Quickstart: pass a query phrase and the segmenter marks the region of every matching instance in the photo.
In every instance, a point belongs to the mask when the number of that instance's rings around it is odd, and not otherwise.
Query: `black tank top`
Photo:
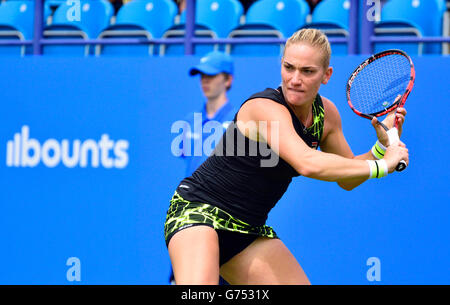
[[[236,126],[237,113],[229,126],[211,156],[189,177],[183,179],[176,191],[186,200],[211,204],[221,208],[235,217],[252,225],[260,225],[264,224],[270,211],[286,191],[293,177],[299,176],[298,172],[282,159],[277,156],[267,145],[252,140],[243,135]],[[317,149],[323,132],[324,118],[324,110],[321,98],[318,93],[312,106],[313,116],[313,124],[308,129],[304,126],[287,104],[280,87],[276,90],[269,88],[253,95],[243,103],[255,98],[266,98],[283,105],[289,110],[294,127],[297,133],[309,147]]]

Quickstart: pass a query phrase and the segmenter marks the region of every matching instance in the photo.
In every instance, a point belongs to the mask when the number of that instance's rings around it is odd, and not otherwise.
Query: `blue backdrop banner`
[[[168,284],[170,264],[163,236],[163,225],[170,198],[185,170],[185,165],[170,149],[178,133],[172,131],[173,124],[200,108],[203,102],[198,78],[188,76],[188,69],[199,61],[197,57],[169,58],[68,58],[33,57],[20,59],[0,59],[1,122],[0,137],[0,284]],[[408,114],[402,139],[410,148],[410,165],[407,170],[376,181],[370,180],[350,193],[341,189],[337,185],[301,177],[295,179],[283,198],[269,215],[268,221],[298,260],[313,284],[450,284],[448,269],[450,248],[448,171],[449,128],[445,113],[450,111],[448,70],[450,59],[441,57],[415,57],[417,82],[406,104]],[[377,139],[369,121],[355,116],[346,104],[345,85],[348,77],[363,57],[333,57],[334,75],[320,93],[335,102],[342,117],[344,132],[355,154],[367,152]],[[280,85],[280,58],[235,58],[235,81],[229,94],[231,101],[236,107],[254,92]]]

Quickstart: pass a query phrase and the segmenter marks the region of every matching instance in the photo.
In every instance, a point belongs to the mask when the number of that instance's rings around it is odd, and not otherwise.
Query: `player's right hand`
[[[408,150],[403,142],[399,141],[397,144],[391,145],[386,149],[385,155],[383,159],[385,160],[388,167],[389,174],[390,173],[392,173],[400,162],[400,161],[404,160],[408,166],[409,162],[409,154]]]

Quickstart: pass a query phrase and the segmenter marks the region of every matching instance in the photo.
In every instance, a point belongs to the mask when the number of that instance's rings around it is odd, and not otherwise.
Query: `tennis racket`
[[[400,50],[387,50],[376,54],[367,59],[358,66],[351,75],[347,83],[346,91],[348,103],[352,110],[358,115],[364,118],[371,119],[382,116],[399,107],[403,107],[413,87],[415,78],[415,71],[413,63],[410,57],[404,52]],[[389,139],[390,145],[399,141],[398,128],[398,121],[396,117],[393,129],[389,129],[382,122],[377,121],[387,132]],[[402,160],[396,167],[397,172],[406,169],[406,162]]]

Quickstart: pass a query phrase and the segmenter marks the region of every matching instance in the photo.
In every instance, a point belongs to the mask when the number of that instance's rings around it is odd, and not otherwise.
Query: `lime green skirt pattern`
[[[167,213],[164,229],[166,244],[167,246],[171,237],[180,230],[195,225],[206,225],[212,227],[216,230],[224,230],[246,234],[251,234],[263,237],[274,238],[278,238],[278,237],[272,227],[264,225],[258,226],[253,226],[234,217],[220,208],[205,203],[191,202],[184,199],[176,192],[175,193],[170,201],[170,206]]]

